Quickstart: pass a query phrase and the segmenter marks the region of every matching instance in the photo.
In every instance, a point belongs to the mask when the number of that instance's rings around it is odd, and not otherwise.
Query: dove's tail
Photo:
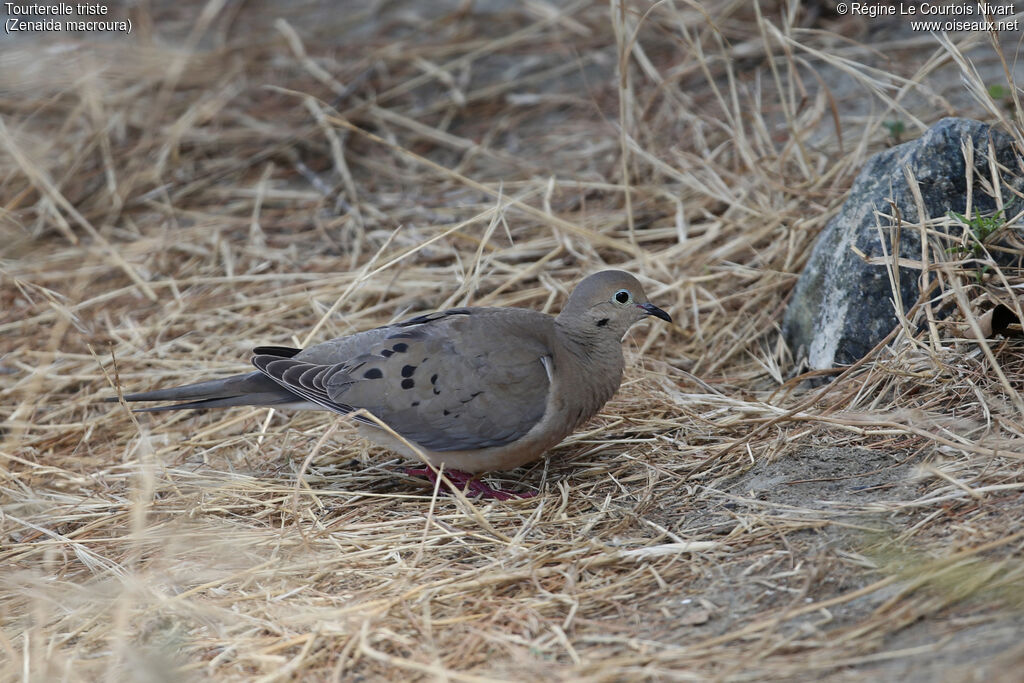
[[[218,408],[236,406],[270,406],[315,409],[323,409],[286,389],[260,372],[250,373],[159,390],[123,395],[126,402],[164,401],[177,402],[171,405],[157,406],[140,409],[136,412],[155,412],[171,410]],[[108,402],[119,401],[118,396],[103,399]]]

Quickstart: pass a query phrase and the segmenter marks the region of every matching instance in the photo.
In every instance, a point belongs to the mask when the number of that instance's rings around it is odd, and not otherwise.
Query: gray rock
[[[1024,165],[1013,147],[1012,138],[978,121],[946,117],[917,139],[874,155],[859,173],[846,203],[821,234],[798,281],[784,318],[783,334],[798,363],[805,360],[812,369],[823,369],[856,361],[883,339],[897,324],[891,285],[885,265],[869,265],[850,248],[854,245],[870,258],[884,256],[876,219],[880,223],[891,254],[892,202],[898,209],[905,223],[917,223],[919,214],[903,170],[908,166],[918,182],[929,219],[945,215],[950,211],[965,213],[967,192],[963,145],[969,140],[974,149],[974,186],[972,190],[972,214],[989,215],[996,210],[996,202],[982,187],[989,178],[988,146],[991,139],[997,160],[1010,171],[1003,180],[1017,188],[1024,187]],[[920,270],[899,267],[899,288],[904,310],[908,310],[918,299]],[[901,229],[899,255],[908,259],[921,260],[920,236],[916,229]],[[1014,195],[1005,186],[1001,195],[1007,203]]]

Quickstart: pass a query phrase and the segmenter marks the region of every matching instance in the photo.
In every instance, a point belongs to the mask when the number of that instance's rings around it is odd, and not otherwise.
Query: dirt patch
[[[801,449],[769,461],[759,462],[748,472],[732,481],[726,488],[728,492],[765,502],[811,510],[828,511],[838,513],[874,502],[891,501],[904,501],[915,497],[916,486],[910,481],[912,466],[907,455],[856,447],[822,447]]]

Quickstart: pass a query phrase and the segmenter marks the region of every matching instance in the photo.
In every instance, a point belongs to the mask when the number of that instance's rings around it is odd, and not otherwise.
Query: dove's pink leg
[[[477,479],[477,476],[457,470],[445,470],[444,474],[452,483],[463,489],[468,485],[471,492],[479,494],[484,498],[490,498],[500,500],[506,500],[518,498],[528,498],[536,496],[537,492],[516,493],[492,488]],[[436,483],[438,477],[431,468],[406,468],[405,473],[411,476],[428,478],[432,483]]]

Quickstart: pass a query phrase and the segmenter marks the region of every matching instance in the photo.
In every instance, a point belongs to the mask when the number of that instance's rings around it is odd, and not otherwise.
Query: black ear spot
[[[597,321],[597,323],[596,323],[598,327],[603,327],[607,325],[609,321],[608,317]]]

